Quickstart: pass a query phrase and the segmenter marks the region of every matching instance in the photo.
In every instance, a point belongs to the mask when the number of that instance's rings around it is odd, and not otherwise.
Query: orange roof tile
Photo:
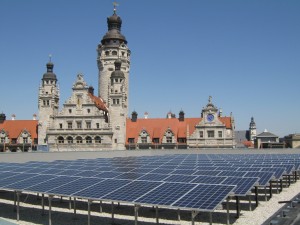
[[[128,145],[128,138],[134,138],[136,142],[140,133],[143,129],[147,131],[151,139],[156,138],[162,139],[164,135],[168,128],[170,128],[174,134],[175,138],[187,138],[188,132],[190,136],[195,130],[195,126],[203,119],[201,118],[185,118],[184,121],[179,121],[179,118],[153,118],[155,119],[150,118],[146,119],[140,118],[135,122],[132,122],[130,118],[127,119],[126,136],[126,142]],[[231,129],[231,121],[230,117],[222,117],[218,119],[228,128]]]
[[[22,131],[26,129],[31,135],[31,138],[34,139],[38,137],[37,129],[38,123],[38,121],[37,120],[6,120],[2,123],[0,123],[0,130],[4,129],[7,133],[8,132],[9,139],[18,138]]]
[[[88,93],[88,94],[91,99],[95,104],[98,109],[108,112],[108,108],[107,107],[103,101],[102,98],[98,97],[95,96],[90,93]]]

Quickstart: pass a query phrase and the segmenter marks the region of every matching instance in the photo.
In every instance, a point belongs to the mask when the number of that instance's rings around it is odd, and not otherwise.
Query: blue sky
[[[251,116],[255,118],[259,133],[266,129],[280,136],[296,132],[300,133],[299,105],[300,91],[300,1],[296,0],[188,0],[142,0],[120,0],[117,12],[123,20],[122,32],[128,40],[128,45],[132,52],[131,59],[129,113],[136,110],[141,117],[146,110],[151,118],[164,117],[169,110],[177,114],[183,108],[187,117],[199,117],[203,106],[207,104],[209,94],[213,97],[213,104],[223,109],[223,115],[230,115],[231,111],[235,118],[237,130],[243,130],[248,128]],[[55,66],[54,70],[59,80],[61,92],[61,105],[71,94],[71,88],[78,72],[82,72],[86,81],[97,89],[98,74],[96,60],[96,47],[107,30],[106,18],[113,13],[112,0],[67,0],[63,1],[59,0],[0,0],[0,65],[1,87],[0,110],[6,114],[8,119],[14,114],[20,119],[31,119],[33,114],[38,112],[37,105],[38,89],[50,53]]]

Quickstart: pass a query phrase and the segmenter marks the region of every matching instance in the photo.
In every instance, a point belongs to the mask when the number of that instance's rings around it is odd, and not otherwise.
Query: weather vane
[[[113,2],[114,9],[114,13],[116,13],[116,7],[120,5],[116,2]]]
[[[52,54],[49,54],[49,62],[51,62],[52,56]]]

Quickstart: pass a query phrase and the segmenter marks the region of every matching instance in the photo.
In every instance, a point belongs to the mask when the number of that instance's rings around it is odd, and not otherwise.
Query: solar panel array
[[[176,155],[129,157],[102,158],[92,159],[64,160],[58,160],[51,162],[34,161],[25,163],[0,163],[0,189],[18,191],[24,191],[73,197],[79,197],[94,200],[105,200],[131,203],[136,204],[154,205],[204,211],[212,211],[230,195],[243,196],[247,195],[254,186],[267,186],[271,180],[277,180],[298,170],[300,166],[300,154],[231,154],[227,155],[221,154],[178,154]]]

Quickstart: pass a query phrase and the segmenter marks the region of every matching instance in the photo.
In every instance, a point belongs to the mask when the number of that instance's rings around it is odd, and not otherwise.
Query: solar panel
[[[189,169],[191,170],[185,169],[176,169],[170,174],[177,174],[186,175],[190,175],[196,172],[196,170],[193,170]]]
[[[220,176],[218,175],[222,172],[220,171],[214,171],[204,170],[200,170],[202,171],[197,171],[191,175],[200,175],[215,176]]]
[[[95,177],[102,172],[90,171],[80,171],[80,172],[76,174],[76,176],[87,177]]]
[[[111,179],[107,179],[102,182],[98,183],[83,190],[80,190],[72,194],[72,196],[76,197],[80,197],[90,199],[101,199],[101,197],[109,193],[118,189],[131,182],[130,180],[123,180]]]
[[[217,175],[220,176],[224,176],[239,177],[243,177],[247,172],[231,171],[222,171]]]
[[[118,201],[124,201],[131,202],[148,192],[162,184],[161,182],[141,181],[134,181],[126,185],[121,188],[102,197],[104,199],[106,199]]]
[[[182,175],[173,174],[171,175],[165,179],[164,180],[164,181],[169,182],[177,182],[188,183],[195,179],[196,178],[198,177],[196,176],[194,176]]]
[[[215,176],[197,176],[196,178],[191,181],[191,183],[196,183],[213,184],[219,184],[223,182],[227,177]]]
[[[171,205],[173,203],[185,194],[192,189],[198,185],[196,184],[176,183],[163,183],[163,184],[142,196],[135,200],[134,201],[134,202],[144,204],[156,205],[167,206]]]
[[[244,177],[257,177],[259,178],[259,182],[258,180],[260,186],[267,186],[269,184],[270,180],[274,178],[274,173],[268,172],[247,172]]]
[[[146,174],[138,178],[138,180],[158,181],[162,181],[166,178],[170,176],[165,174],[159,174],[149,173],[147,174]]]
[[[115,179],[124,179],[135,180],[143,176],[145,174],[132,173],[128,172],[130,173],[123,173],[118,176],[115,177]]]
[[[28,178],[21,180],[19,180],[11,184],[7,185],[4,187],[5,189],[18,190],[27,190],[25,189],[35,184],[36,184],[44,182],[52,179],[56,177],[55,175],[44,175],[32,174],[32,176]]]
[[[245,178],[239,177],[227,177],[222,183],[222,184],[229,185],[236,185],[236,187],[233,192],[237,196],[246,196],[256,184],[257,186],[259,178],[255,177],[253,178],[249,177]]]
[[[27,188],[25,190],[32,191],[40,193],[46,193],[50,190],[65,184],[74,180],[78,179],[78,177],[62,176],[56,176],[56,177],[50,180],[48,180],[42,183],[36,184]]]
[[[195,188],[190,191],[185,195],[182,196],[179,200],[172,204],[171,205],[179,208],[196,209],[203,211],[214,211],[217,207],[217,206],[223,202],[232,191],[233,190],[235,186],[219,185],[202,184],[198,184]]]
[[[160,168],[153,170],[152,173],[166,174],[170,174],[174,171],[171,169],[161,169]]]
[[[103,172],[101,173],[97,173],[99,174],[95,175],[95,177],[102,178],[114,178],[122,174],[121,172]]]
[[[0,180],[0,187],[2,187],[2,188],[6,186],[14,183],[19,181],[27,179],[35,175],[32,174],[18,173],[14,173],[16,174],[8,177],[5,177]]]
[[[75,180],[61,186],[55,188],[48,191],[48,193],[56,195],[64,195],[69,196],[79,191],[101,182],[105,180],[97,178],[96,178],[82,178]]]

